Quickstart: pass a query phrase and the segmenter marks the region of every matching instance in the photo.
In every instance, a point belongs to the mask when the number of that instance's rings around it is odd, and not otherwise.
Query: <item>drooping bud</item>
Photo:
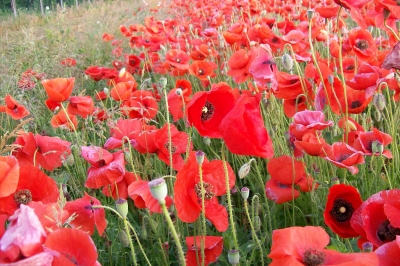
[[[254,195],[252,199],[252,215],[253,217],[258,215],[260,206],[260,200],[258,195]]]
[[[243,187],[241,190],[241,195],[244,200],[247,201],[247,200],[249,196],[250,189],[246,187]]]
[[[383,11],[383,17],[385,21],[388,17],[389,17],[391,12],[386,8],[384,8]]]
[[[116,201],[116,208],[118,213],[125,219],[128,213],[128,205],[127,200],[121,198],[117,200]]]
[[[373,153],[378,153],[382,154],[384,149],[383,144],[380,142],[376,140],[372,142],[372,146],[371,149]]]
[[[159,178],[153,180],[148,183],[152,196],[160,202],[165,202],[165,199],[168,193],[168,188],[164,179],[163,178]]]
[[[251,160],[243,165],[239,170],[238,174],[240,179],[242,179],[246,177],[249,173],[251,168],[251,162],[255,160],[256,159],[251,159]]]
[[[373,103],[376,108],[380,111],[381,111],[385,108],[386,104],[386,100],[384,95],[380,93],[376,93],[378,94],[374,94],[373,99]]]
[[[118,238],[119,238],[121,242],[124,247],[128,247],[129,245],[129,239],[125,231],[124,230],[120,230],[118,233]]]
[[[380,111],[376,110],[375,111],[374,113],[373,113],[375,121],[377,122],[381,121],[382,115]]]
[[[261,220],[259,216],[257,216],[259,215],[255,216],[253,221],[254,227],[254,229],[257,233],[261,228]]]
[[[240,260],[240,255],[238,250],[230,250],[228,253],[228,260],[231,265],[238,265]]]
[[[291,69],[292,71],[293,65],[293,60],[291,56],[285,53],[282,57],[282,63],[286,70],[290,71]]]
[[[202,151],[200,150],[196,152],[196,159],[198,164],[201,165],[202,165],[204,161],[205,153]]]
[[[147,229],[148,226],[146,225],[150,222],[147,220],[149,220],[148,216],[144,216],[142,220],[142,225],[141,236],[143,239],[147,239],[148,236]]]

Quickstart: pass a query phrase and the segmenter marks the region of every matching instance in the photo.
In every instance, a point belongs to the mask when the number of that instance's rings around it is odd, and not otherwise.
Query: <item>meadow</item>
[[[400,7],[396,1],[235,1],[97,1],[70,8],[47,11],[45,16],[21,12],[18,17],[0,16],[0,265],[354,265],[398,265],[400,257],[399,103],[400,79]]]

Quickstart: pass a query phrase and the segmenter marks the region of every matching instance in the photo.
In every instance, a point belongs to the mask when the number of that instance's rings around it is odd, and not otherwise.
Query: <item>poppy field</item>
[[[310,266],[329,265],[400,266],[400,106],[400,2],[393,0],[272,0],[184,1],[119,1],[97,3],[3,21],[0,28],[1,39],[0,120],[0,265],[301,265]]]

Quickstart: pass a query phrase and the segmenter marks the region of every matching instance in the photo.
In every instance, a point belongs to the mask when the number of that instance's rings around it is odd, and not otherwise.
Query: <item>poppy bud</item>
[[[382,154],[384,149],[384,147],[382,143],[376,140],[372,142],[372,147],[371,149],[373,153],[378,153]]]
[[[255,160],[256,159],[251,159],[249,162],[244,164],[239,170],[238,174],[240,179],[242,179],[246,177],[248,175],[251,168],[251,162]]]
[[[254,195],[252,199],[252,216],[254,216],[258,215],[260,206],[260,200],[258,195]]]
[[[397,20],[396,22],[396,26],[399,31],[400,31],[400,20]]]
[[[334,81],[334,79],[333,75],[329,75],[327,78],[330,85],[333,85]]]
[[[103,90],[103,91],[108,97],[110,94],[110,93],[109,89],[105,87]]]
[[[374,114],[374,118],[376,122],[377,122],[381,121],[382,115],[380,111],[376,110],[375,110]]]
[[[71,154],[67,156],[63,162],[63,165],[66,166],[72,166],[74,163],[74,158],[72,154]]]
[[[161,43],[160,46],[160,48],[165,52],[168,50],[164,47],[166,46],[163,46]]]
[[[128,204],[126,200],[121,198],[117,200],[116,201],[116,208],[119,214],[124,218],[126,218],[126,217],[128,213]]]
[[[262,17],[266,16],[267,14],[266,10],[263,10],[260,15]]]
[[[131,159],[131,155],[129,151],[124,151],[124,156],[125,162],[129,162]]]
[[[356,131],[357,129],[356,125],[351,121],[349,120],[345,121],[344,122],[344,127],[346,130],[347,131]]]
[[[119,77],[123,77],[125,75],[126,71],[125,67],[124,69],[123,67],[119,72]]]
[[[230,250],[228,253],[228,260],[231,265],[237,265],[239,264],[240,256],[239,251],[237,250]]]
[[[259,216],[258,215],[254,217],[254,222],[253,220],[254,228],[254,229],[256,232],[260,230],[261,228],[261,220]]]
[[[282,57],[282,63],[286,70],[290,71],[291,69],[292,71],[293,65],[293,60],[291,56],[287,54],[284,54]]]
[[[146,216],[144,216],[142,220],[142,225],[141,236],[143,239],[147,239],[148,236],[147,231],[147,227],[148,219],[150,219]]]
[[[210,146],[211,142],[210,138],[208,137],[204,137],[203,140],[204,144],[207,144],[205,145]]]
[[[370,242],[366,242],[362,244],[362,248],[363,252],[372,252],[373,248],[373,244]]]
[[[376,108],[380,111],[381,111],[385,108],[386,104],[386,100],[384,95],[380,93],[376,93],[378,94],[374,94],[373,99],[373,103]]]
[[[121,230],[118,233],[118,238],[120,239],[121,243],[124,247],[128,247],[129,245],[129,239],[125,231]]]
[[[313,18],[314,14],[315,11],[311,9],[310,9],[308,10],[307,11],[307,16],[308,20],[311,20]]]
[[[153,180],[148,183],[152,196],[160,202],[165,202],[165,199],[168,193],[168,188],[163,178],[159,178]]]
[[[250,192],[249,188],[245,187],[244,186],[241,190],[241,195],[244,200],[247,201],[247,200],[249,196],[249,192]]]
[[[202,165],[204,161],[205,153],[202,151],[200,150],[196,152],[196,159],[198,164],[201,165]]]
[[[159,80],[159,84],[163,87],[161,88],[165,88],[167,84],[167,79],[163,77],[162,76]]]

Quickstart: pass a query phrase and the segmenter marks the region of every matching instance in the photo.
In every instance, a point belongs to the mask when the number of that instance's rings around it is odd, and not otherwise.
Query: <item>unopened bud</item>
[[[254,195],[252,199],[252,214],[253,218],[254,216],[258,216],[260,205],[260,200],[258,195]]]
[[[261,228],[261,220],[259,216],[258,215],[254,217],[254,222],[253,220],[254,228],[254,229],[256,232],[260,230]]]
[[[385,108],[386,104],[386,100],[384,95],[380,93],[376,93],[378,94],[374,94],[373,99],[373,103],[376,108],[380,111],[381,111]]]
[[[116,201],[116,208],[119,214],[124,218],[126,218],[126,217],[128,213],[128,205],[127,200],[121,198]]]
[[[292,71],[293,65],[293,60],[291,56],[287,54],[284,54],[282,57],[282,63],[286,70],[290,71],[291,69]]]
[[[246,187],[243,187],[241,190],[241,195],[244,200],[247,201],[247,200],[249,196],[250,189]]]
[[[109,96],[110,94],[110,93],[109,89],[105,87],[103,90],[103,91],[105,94],[105,95]]]
[[[72,166],[74,163],[74,159],[73,154],[71,154],[67,156],[63,162],[63,165],[66,166]]]
[[[124,151],[124,156],[125,162],[130,162],[131,160],[131,153],[128,151]]]
[[[330,85],[333,85],[334,81],[334,79],[333,75],[329,75],[327,78]]]
[[[380,142],[376,140],[372,142],[372,146],[371,149],[373,153],[377,153],[382,154],[384,149],[383,144]]]
[[[153,180],[148,183],[152,196],[160,202],[165,202],[165,199],[168,193],[168,189],[165,181],[163,178],[159,178]]]
[[[231,265],[238,265],[240,260],[240,255],[238,250],[230,250],[228,253],[228,260]]]
[[[124,247],[128,247],[130,243],[129,240],[129,239],[125,231],[121,230],[118,233],[118,238],[119,238],[121,242]]]
[[[207,144],[205,145],[210,146],[211,142],[211,139],[208,137],[204,137],[203,140],[204,144]]]
[[[163,87],[161,88],[165,88],[167,84],[167,79],[163,77],[162,76],[159,80],[159,84]]]
[[[373,115],[374,115],[374,120],[377,122],[381,121],[382,117],[382,115],[380,111],[376,110],[375,111]]]
[[[202,165],[204,161],[205,153],[202,151],[200,150],[196,152],[196,159],[198,164],[201,165]]]
[[[344,126],[346,131],[356,131],[357,129],[356,125],[352,122],[352,121],[348,120],[344,122]]]
[[[251,160],[243,165],[239,170],[238,174],[240,179],[242,179],[246,177],[249,173],[251,168],[251,162],[255,160],[256,159],[251,159]]]
[[[122,68],[119,72],[119,77],[122,78],[126,73],[126,69],[124,68]]]

